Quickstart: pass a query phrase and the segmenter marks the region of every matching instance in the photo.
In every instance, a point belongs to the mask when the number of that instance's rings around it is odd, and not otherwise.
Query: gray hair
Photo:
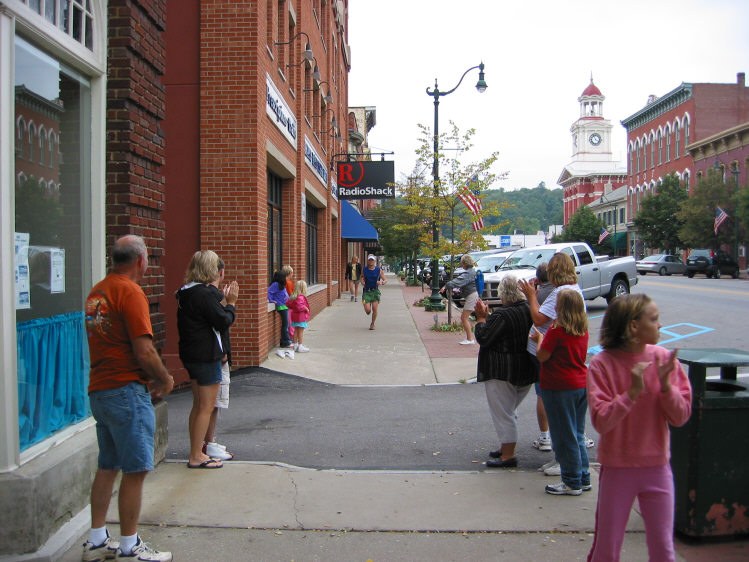
[[[123,236],[116,240],[111,251],[112,262],[114,266],[118,266],[132,264],[140,257],[147,257],[147,248],[144,240],[141,236],[131,234]]]
[[[518,280],[514,275],[508,275],[501,279],[498,289],[498,296],[503,304],[511,304],[520,301],[526,300],[524,293],[519,289]]]

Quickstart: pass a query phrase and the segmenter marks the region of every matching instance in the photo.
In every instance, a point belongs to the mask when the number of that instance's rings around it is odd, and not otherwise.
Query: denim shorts
[[[91,410],[96,423],[96,429],[99,448],[98,468],[108,470],[120,470],[124,473],[134,473],[150,471],[154,469],[154,445],[155,415],[151,400],[150,394],[145,385],[134,382],[118,388],[92,392],[89,396]]]
[[[189,378],[195,380],[199,386],[208,386],[218,384],[222,381],[222,364],[220,360],[212,362],[182,362],[189,373]]]

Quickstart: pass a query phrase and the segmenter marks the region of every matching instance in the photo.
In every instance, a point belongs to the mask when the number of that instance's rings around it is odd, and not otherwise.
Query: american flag
[[[468,209],[474,216],[474,220],[472,226],[474,231],[478,231],[484,227],[484,223],[482,218],[480,215],[483,207],[477,190],[471,190],[470,186],[476,182],[477,182],[477,175],[475,175],[470,178],[469,182],[465,185],[457,192],[457,196],[459,199]]]
[[[608,237],[610,233],[609,232],[606,228],[602,228],[599,236],[598,243],[599,245]]]
[[[720,207],[716,207],[714,223],[714,231],[716,236],[717,236],[719,228],[723,222],[727,219],[729,215]]]

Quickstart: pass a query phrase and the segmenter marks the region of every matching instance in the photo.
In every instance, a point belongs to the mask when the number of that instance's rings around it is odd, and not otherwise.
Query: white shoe
[[[555,462],[554,464],[547,468],[543,471],[545,476],[560,476],[561,474],[561,468],[559,464]]]
[[[466,339],[459,342],[460,345],[475,345],[476,343],[476,341],[474,340],[470,340]]]
[[[286,358],[294,359],[295,357],[295,352],[293,349],[289,348],[290,349],[286,349],[284,353]]]
[[[298,343],[294,343],[293,345],[293,349],[294,351],[298,351],[299,345]]]
[[[557,464],[555,460],[552,460],[545,463],[538,468],[537,471],[542,472],[543,472],[547,469]]]
[[[575,489],[568,487],[565,483],[561,482],[553,485],[547,485],[545,488],[546,493],[554,495],[566,495],[577,496],[581,495],[583,490],[581,488]]]
[[[286,357],[286,353],[285,350],[281,349],[277,349],[279,350],[276,350],[276,355],[283,359],[284,358]]]
[[[306,353],[310,351],[308,347],[304,346],[303,344],[299,344],[296,350],[299,353]]]
[[[221,446],[216,443],[210,442],[212,443],[206,443],[205,451],[204,452],[210,457],[218,459],[222,461],[233,460],[233,454],[229,453],[224,446]]]
[[[172,552],[161,552],[157,551],[148,545],[138,536],[138,541],[133,548],[131,553],[127,555],[123,554],[118,548],[116,560],[128,560],[148,562],[172,562]]]
[[[552,451],[551,439],[548,437],[544,437],[540,436],[532,442],[532,446],[537,449],[541,451]]]
[[[106,539],[101,545],[95,545],[89,541],[86,541],[83,546],[82,562],[93,562],[112,559],[116,556],[119,547],[119,543],[111,539],[108,535]]]
[[[585,435],[584,438],[585,443],[587,448],[591,448],[595,446],[595,444],[594,440]]]

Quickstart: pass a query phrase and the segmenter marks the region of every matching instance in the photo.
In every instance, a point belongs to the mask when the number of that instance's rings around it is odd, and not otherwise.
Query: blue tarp
[[[361,242],[374,240],[378,240],[378,234],[375,228],[346,200],[341,200],[341,211],[342,215],[341,232],[341,237],[349,241],[357,241]]]

